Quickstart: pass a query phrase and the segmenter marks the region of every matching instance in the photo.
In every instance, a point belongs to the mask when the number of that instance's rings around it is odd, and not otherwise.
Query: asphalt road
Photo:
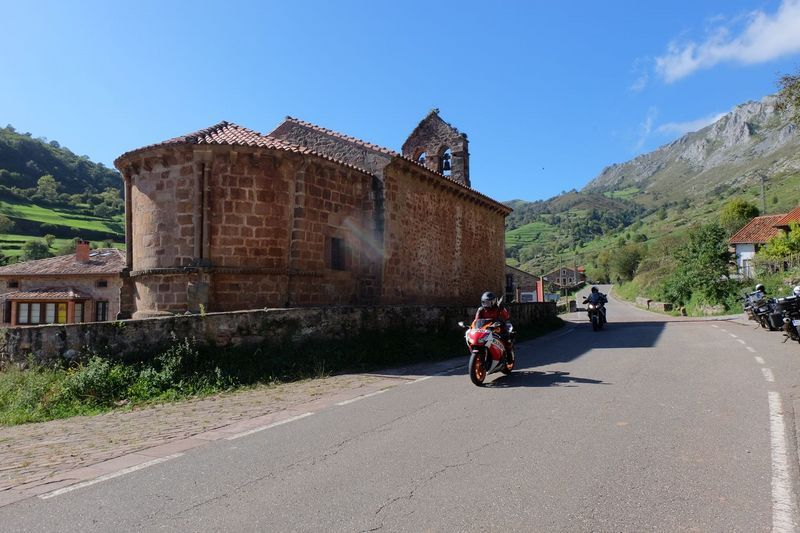
[[[781,342],[781,336],[735,321],[679,320],[648,313],[611,300],[607,329],[594,333],[581,312],[563,330],[518,346],[518,369],[509,376],[490,375],[484,388],[473,386],[466,374],[466,358],[453,361],[454,371],[398,386],[356,402],[336,405],[304,417],[233,440],[218,441],[149,467],[46,499],[32,498],[0,509],[0,531],[621,531],[792,531],[796,525],[797,450],[794,417],[794,392],[800,380],[800,345]]]

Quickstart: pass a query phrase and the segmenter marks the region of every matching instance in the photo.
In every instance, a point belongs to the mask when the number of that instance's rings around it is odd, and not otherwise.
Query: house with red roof
[[[753,277],[752,259],[761,247],[773,237],[779,235],[783,227],[782,223],[790,215],[784,214],[758,216],[754,218],[729,238],[729,243],[734,246],[737,268],[737,272],[746,277]],[[800,217],[800,208],[791,211],[797,212]],[[785,228],[789,227],[787,221]]]
[[[77,244],[75,254],[22,262],[0,267],[0,323],[11,326],[90,322],[114,320],[120,308],[120,292],[123,286],[122,272],[125,267],[125,254],[118,250],[109,248],[91,250],[89,242],[83,241]]]

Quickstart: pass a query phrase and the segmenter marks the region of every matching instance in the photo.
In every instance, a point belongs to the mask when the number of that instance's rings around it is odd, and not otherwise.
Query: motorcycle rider
[[[603,323],[607,323],[605,304],[608,302],[606,295],[600,292],[596,286],[593,286],[589,295],[584,298],[583,304],[590,303],[599,306],[601,316]]]
[[[488,291],[482,294],[481,299],[481,304],[476,313],[474,320],[482,319],[499,322],[501,331],[500,335],[506,347],[508,353],[513,353],[513,340],[514,334],[509,311],[505,307],[501,307],[495,294]]]

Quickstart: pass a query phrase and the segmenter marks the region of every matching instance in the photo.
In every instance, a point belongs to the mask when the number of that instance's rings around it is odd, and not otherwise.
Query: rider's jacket
[[[595,305],[607,303],[607,299],[605,295],[599,292],[593,292],[586,297],[586,301]]]
[[[510,312],[504,307],[497,306],[491,308],[479,307],[475,316],[475,320],[480,319],[496,320],[502,323],[504,328],[506,322],[510,321]]]

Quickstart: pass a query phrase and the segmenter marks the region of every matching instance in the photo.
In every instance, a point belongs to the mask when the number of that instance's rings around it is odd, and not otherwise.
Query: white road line
[[[757,353],[757,351],[753,348],[749,346],[746,346],[747,350],[751,352],[752,353]]]
[[[184,455],[183,453],[178,453],[159,458],[126,468],[122,470],[104,475],[88,481],[83,482],[40,495],[39,496],[40,499],[47,499],[76,490],[89,486],[149,467]]]
[[[356,397],[351,399],[336,403],[337,406],[341,406],[350,404],[355,402],[361,400],[381,394],[386,392],[390,389],[381,389],[383,390],[376,391],[372,393]]]
[[[738,342],[744,345],[747,343],[745,341],[741,339],[737,339]]]
[[[715,328],[719,328],[719,326],[714,324],[710,325]]]
[[[244,432],[233,435],[225,438],[225,440],[233,440],[278,426],[301,419],[310,416],[315,413],[309,412],[283,420],[264,426],[251,429]]]
[[[765,364],[765,362],[763,358],[759,356],[755,356],[754,358],[758,364],[763,365]]]
[[[723,332],[726,332],[727,334],[727,330],[723,328],[721,328],[719,329]]]
[[[427,376],[419,378],[416,379],[407,383],[408,384],[412,384],[416,383],[430,379],[434,377],[434,375],[430,375],[432,376]],[[445,374],[439,373],[435,374],[436,375],[443,375]]]
[[[769,395],[770,423],[772,462],[773,533],[795,532],[795,520],[794,513],[795,505],[791,482],[782,407],[780,394],[770,390]]]
[[[730,333],[728,334],[733,338],[738,338],[738,336],[734,334]]]
[[[762,367],[761,369],[765,379],[768,382],[775,382],[775,379],[773,374],[770,368]]]

